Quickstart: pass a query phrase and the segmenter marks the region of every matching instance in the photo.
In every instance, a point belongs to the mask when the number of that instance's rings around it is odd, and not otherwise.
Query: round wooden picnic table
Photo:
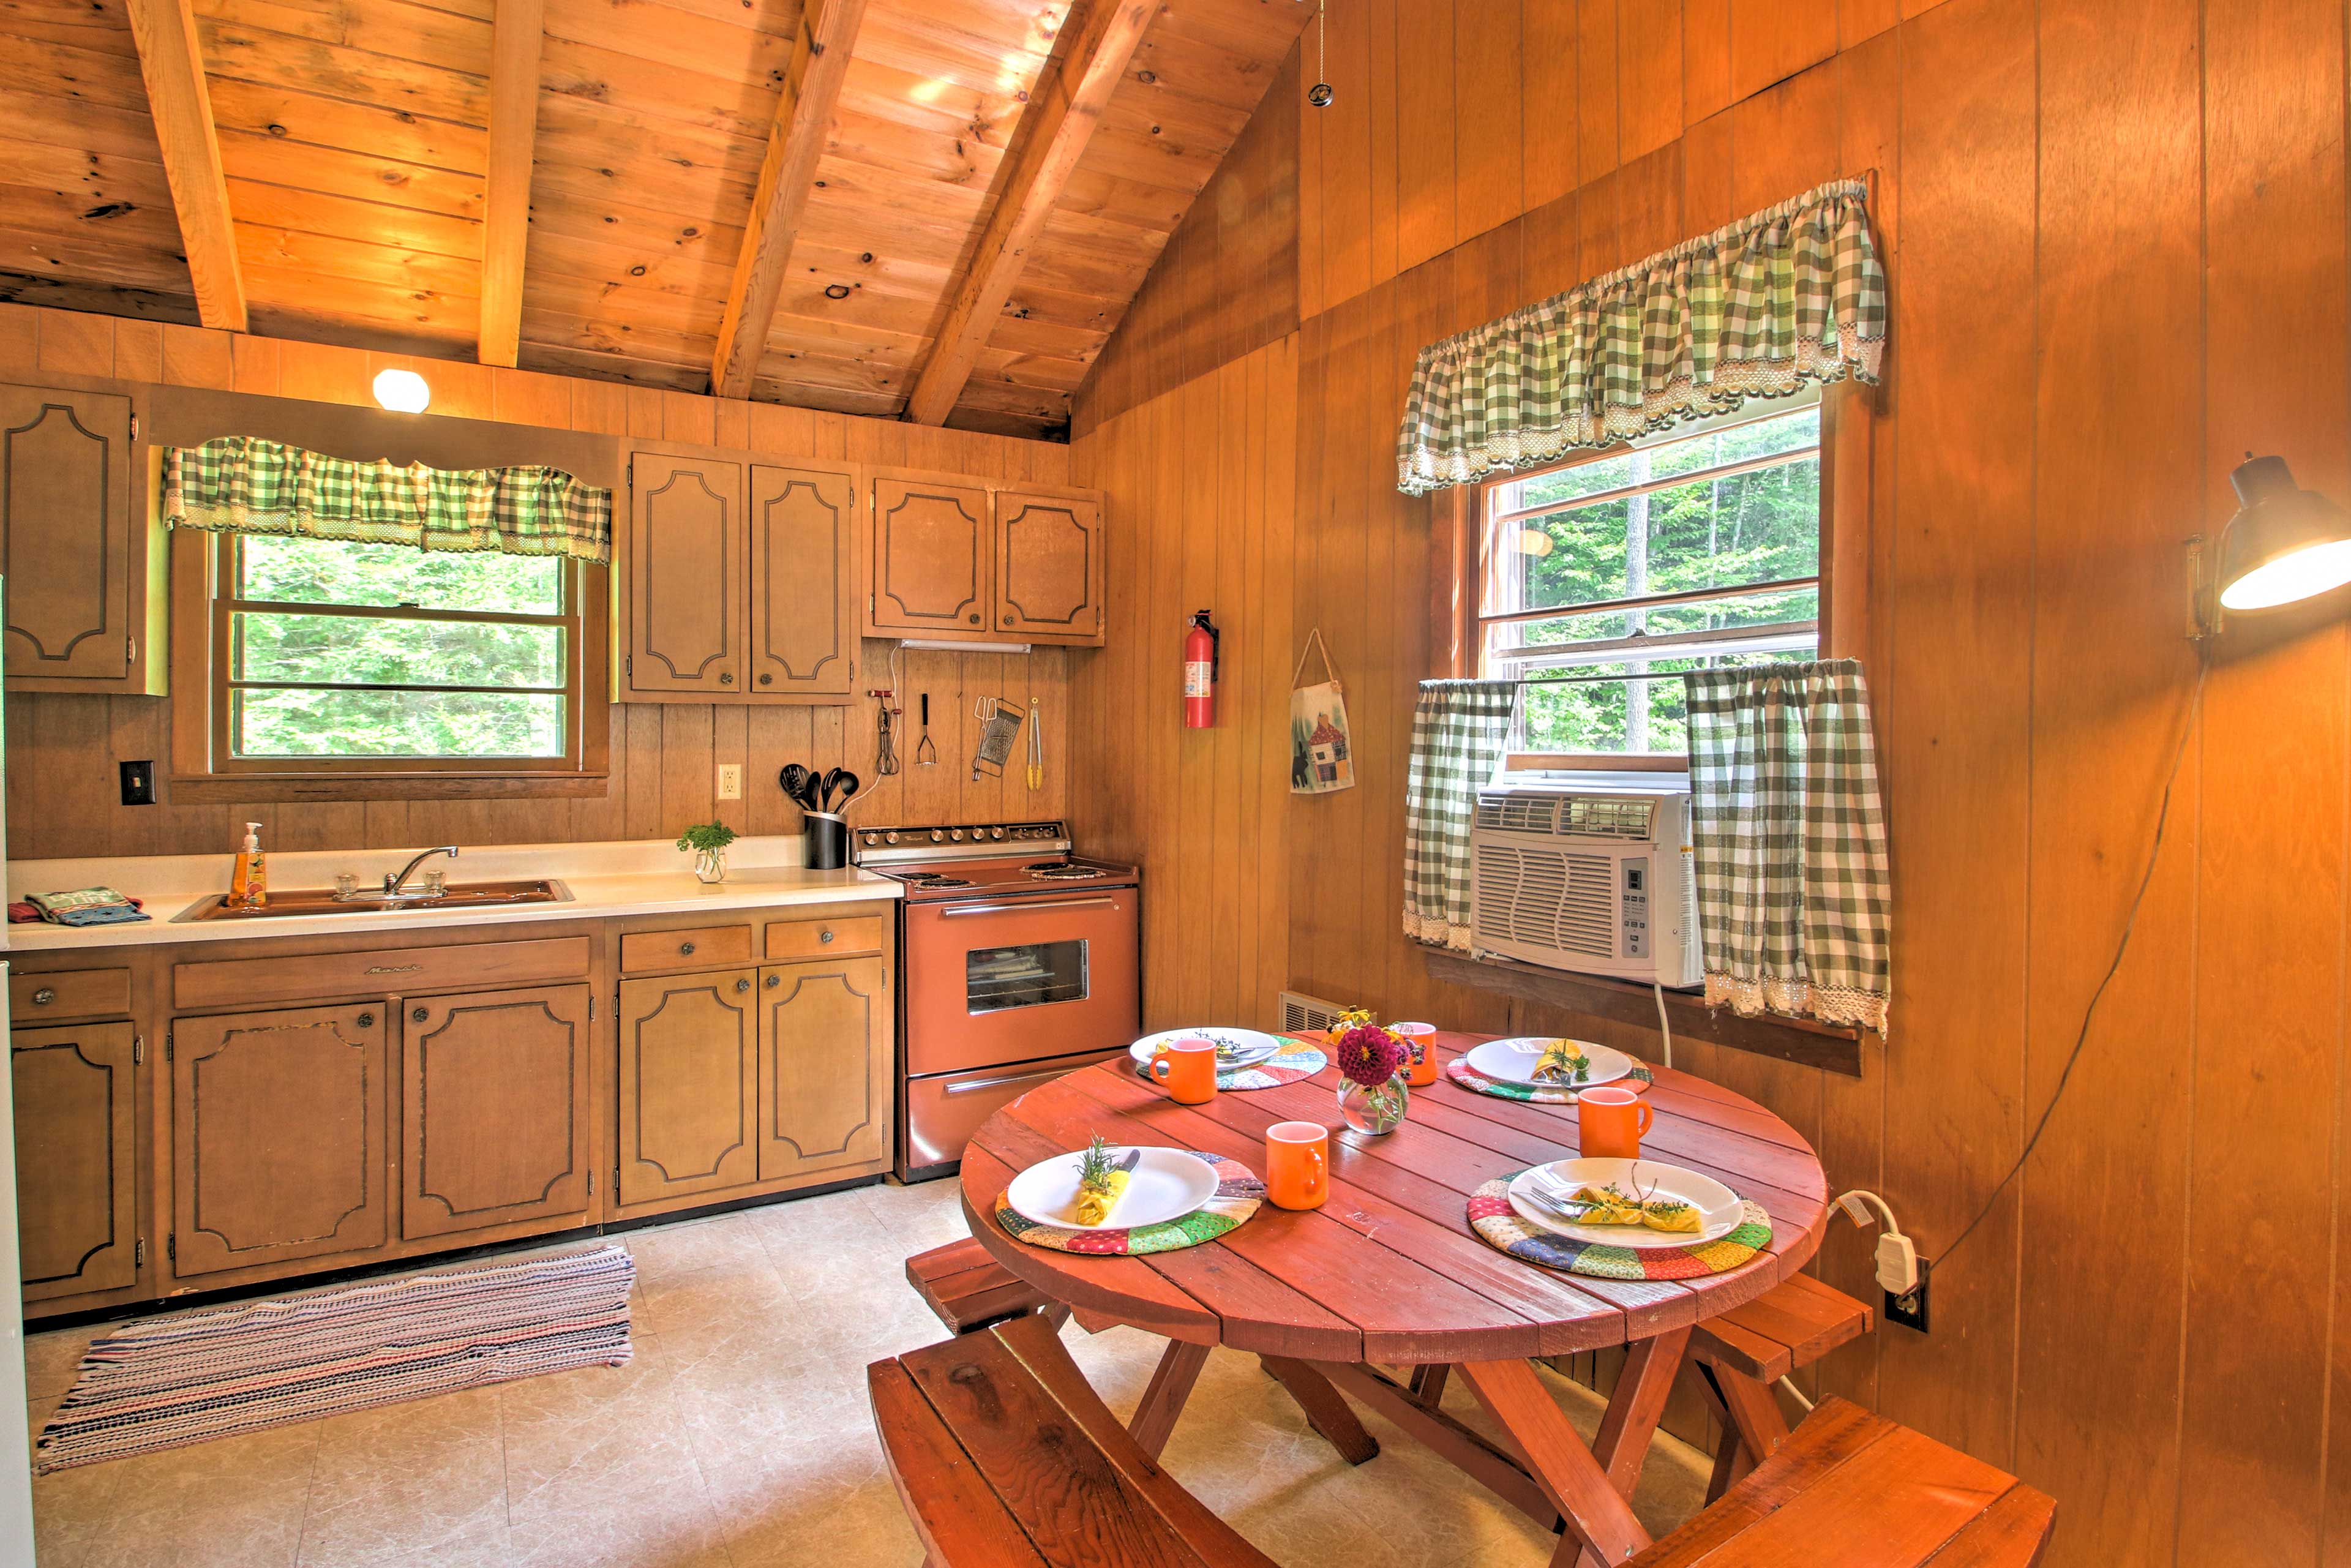
[[[1094,1327],[1119,1322],[1163,1334],[1173,1343],[1131,1426],[1153,1452],[1164,1444],[1211,1345],[1258,1354],[1298,1398],[1317,1428],[1355,1463],[1377,1451],[1340,1394],[1381,1411],[1514,1504],[1567,1528],[1558,1563],[1615,1562],[1648,1542],[1626,1503],[1694,1326],[1755,1298],[1800,1270],[1818,1249],[1829,1210],[1825,1175],[1815,1153],[1787,1123],[1743,1096],[1686,1073],[1659,1069],[1646,1095],[1656,1112],[1644,1155],[1706,1173],[1767,1209],[1772,1239],[1749,1263],[1725,1273],[1679,1281],[1619,1281],[1559,1273],[1502,1254],[1469,1229],[1466,1203],[1482,1182],[1578,1153],[1575,1109],[1474,1093],[1446,1080],[1412,1091],[1408,1118],[1394,1134],[1374,1137],[1347,1129],[1337,1115],[1335,1069],[1280,1088],[1221,1092],[1204,1106],[1176,1104],[1123,1060],[1081,1070],[1030,1092],[990,1117],[967,1145],[962,1168],[964,1207],[974,1233],[998,1262]],[[1113,1145],[1172,1146],[1227,1155],[1262,1174],[1267,1127],[1289,1119],[1332,1126],[1330,1197],[1321,1209],[1293,1212],[1270,1206],[1216,1242],[1146,1256],[1077,1255],[1019,1243],[995,1220],[997,1200],[1017,1171],[1102,1136]],[[1597,1440],[1584,1445],[1527,1362],[1616,1344],[1629,1352]],[[1447,1375],[1457,1368],[1518,1447],[1508,1454],[1437,1409]],[[1439,1033],[1436,1047],[1446,1060],[1490,1036]],[[1405,1383],[1381,1369],[1414,1368]]]

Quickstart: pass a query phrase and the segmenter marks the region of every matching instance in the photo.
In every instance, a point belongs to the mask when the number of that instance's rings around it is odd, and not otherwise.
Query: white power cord
[[[1653,988],[1663,1040],[1663,1065],[1670,1071],[1673,1068],[1673,1036],[1667,1014],[1661,983],[1653,982]]]
[[[1876,1193],[1864,1189],[1855,1189],[1840,1195],[1834,1201],[1858,1228],[1872,1223],[1871,1207],[1882,1219],[1884,1228],[1876,1250],[1876,1281],[1884,1290],[1898,1298],[1917,1290],[1919,1279],[1917,1255],[1912,1239],[1900,1230],[1889,1205]]]

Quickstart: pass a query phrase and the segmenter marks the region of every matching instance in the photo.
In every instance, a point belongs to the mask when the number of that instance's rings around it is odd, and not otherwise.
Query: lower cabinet
[[[629,1205],[750,1185],[759,1178],[755,1136],[759,1027],[753,999],[754,970],[738,969],[684,976],[628,980],[621,984],[616,1021],[619,1051],[618,1201]]]
[[[413,1240],[528,1221],[585,1217],[591,1166],[588,1089],[590,1071],[589,988],[569,985],[442,997],[409,1002],[402,1024],[402,1236]]]
[[[172,1043],[172,1272],[180,1278],[380,1247],[387,1241],[390,1176],[385,1147],[391,1076],[383,1003],[340,1007],[293,1009],[176,1019]]]
[[[15,1154],[23,1290],[27,1301],[126,1287],[136,1281],[136,1222],[133,1026],[126,1021],[15,1031],[10,1059],[16,1122]]]
[[[893,1043],[892,991],[885,960],[869,957],[842,961],[772,966],[760,973],[761,998],[758,1176],[765,1181],[880,1158],[887,1152]]]

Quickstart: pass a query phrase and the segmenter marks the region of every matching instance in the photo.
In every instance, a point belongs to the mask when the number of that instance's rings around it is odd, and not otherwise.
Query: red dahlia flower
[[[1400,1070],[1406,1055],[1404,1044],[1384,1030],[1365,1024],[1351,1030],[1340,1038],[1335,1046],[1335,1061],[1344,1077],[1370,1090],[1385,1085]]]

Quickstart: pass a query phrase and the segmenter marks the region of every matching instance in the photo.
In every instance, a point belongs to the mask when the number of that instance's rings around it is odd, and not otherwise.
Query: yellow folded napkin
[[[1671,1198],[1635,1199],[1612,1183],[1604,1186],[1584,1186],[1574,1195],[1574,1203],[1592,1206],[1592,1211],[1581,1217],[1577,1223],[1599,1225],[1640,1226],[1664,1233],[1694,1233],[1702,1229],[1701,1217],[1694,1206]]]
[[[1076,1216],[1079,1225],[1095,1228],[1105,1223],[1129,1185],[1132,1173],[1119,1168],[1112,1160],[1106,1141],[1097,1135],[1081,1158]]]
[[[1588,1074],[1591,1062],[1579,1043],[1572,1040],[1557,1039],[1548,1042],[1532,1075],[1539,1081],[1553,1081],[1571,1083],[1582,1082]]]

